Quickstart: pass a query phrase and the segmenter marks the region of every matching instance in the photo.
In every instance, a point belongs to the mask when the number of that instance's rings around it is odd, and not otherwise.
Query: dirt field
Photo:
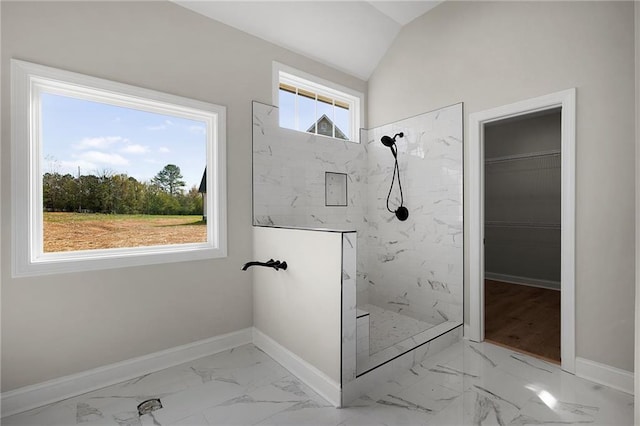
[[[56,213],[44,212],[44,252],[54,252],[99,249],[161,245],[200,242],[206,241],[206,228],[201,216],[114,215],[71,213]]]

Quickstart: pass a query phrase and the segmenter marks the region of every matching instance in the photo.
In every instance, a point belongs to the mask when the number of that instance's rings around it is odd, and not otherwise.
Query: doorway
[[[560,349],[561,243],[561,108],[557,108],[487,123],[484,127],[484,209],[485,337],[487,341],[533,355],[560,364]]]
[[[575,241],[575,88],[477,113],[470,114],[469,181],[470,213],[469,288],[469,322],[465,329],[465,337],[475,341],[483,341],[487,330],[485,320],[486,311],[493,309],[520,308],[533,298],[538,301],[540,307],[554,305],[539,295],[524,295],[514,286],[525,284],[536,292],[546,290],[559,294],[560,318],[560,355],[562,369],[571,372],[575,372],[575,314],[574,287],[575,267],[574,263]],[[503,169],[514,166],[505,165],[508,161],[521,162],[558,162],[560,178],[560,205],[556,220],[524,220],[526,215],[514,216],[517,220],[510,220],[495,213],[505,206],[486,205],[485,179],[495,180],[485,162],[486,158],[493,160]],[[503,155],[486,156],[496,147],[487,145],[486,135],[490,135],[495,126],[559,113],[560,129],[560,151],[551,149],[538,150],[532,157],[513,152]],[[510,257],[516,259],[515,264],[501,265],[500,249],[485,246],[485,238],[496,240],[500,235],[516,240],[515,235],[533,233],[524,227],[544,226],[550,236],[555,230],[561,246],[559,264],[551,265],[544,274],[531,274],[531,266],[540,265],[541,259],[535,259],[530,256],[546,256],[529,248],[520,253],[520,257],[508,253]],[[498,306],[485,304],[485,291],[489,297],[497,292],[506,297]],[[553,287],[554,283],[559,289],[550,290],[541,287]],[[522,322],[526,325],[530,321],[523,317]],[[515,348],[524,352],[532,352],[522,348]],[[520,299],[509,292],[516,294],[520,293]],[[490,268],[485,271],[485,264]]]

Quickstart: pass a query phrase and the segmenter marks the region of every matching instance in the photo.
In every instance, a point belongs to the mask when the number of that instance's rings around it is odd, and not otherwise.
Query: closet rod
[[[486,221],[485,224],[486,227],[516,228],[523,228],[546,229],[561,229],[561,223],[546,223],[524,222],[502,221]]]
[[[559,156],[562,152],[559,150],[551,150],[549,151],[545,151],[530,153],[520,154],[516,154],[505,156],[489,158],[485,159],[485,164],[490,164],[503,162],[529,159],[546,157],[553,156]]]

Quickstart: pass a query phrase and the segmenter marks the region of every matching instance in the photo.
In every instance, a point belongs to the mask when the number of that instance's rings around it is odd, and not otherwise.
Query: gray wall
[[[634,1],[635,9],[635,69],[635,78],[636,84],[635,89],[636,137],[635,141],[636,151],[635,161],[636,169],[636,190],[635,194],[636,202],[636,211],[640,210],[640,185],[638,185],[640,174],[640,3]],[[635,324],[635,348],[635,365],[640,365],[640,216],[636,214],[636,255],[635,259],[636,263],[636,280],[635,284],[636,292],[635,309],[636,307]],[[640,423],[640,374],[635,374],[635,380],[634,393],[635,397],[634,404],[634,419],[636,424]]]
[[[403,29],[369,81],[369,125],[374,126],[461,101],[465,104],[465,141],[468,133],[468,114],[573,87],[577,87],[576,198],[576,347],[578,356],[627,370],[633,371],[634,265],[634,38],[634,2],[452,2],[441,4]],[[468,192],[465,207],[468,214]]]
[[[485,259],[485,272],[487,278],[503,279],[521,283],[538,284],[560,289],[561,273],[561,160],[560,156],[561,140],[561,112],[555,112],[502,121],[485,126]],[[522,155],[552,152],[556,154],[535,157],[518,157]]]
[[[241,272],[239,267],[252,257],[251,200],[251,99],[271,104],[271,75],[272,59],[360,91],[366,92],[366,83],[167,2],[2,2],[2,165],[1,169],[2,225],[2,392],[244,328],[253,325],[251,273]],[[10,278],[10,95],[9,58],[16,58],[227,106],[228,240],[228,258],[222,259],[18,279]]]
[[[485,159],[538,152],[561,150],[561,115],[560,108],[539,113],[535,113],[520,117],[502,120],[492,123],[488,123],[485,127]]]

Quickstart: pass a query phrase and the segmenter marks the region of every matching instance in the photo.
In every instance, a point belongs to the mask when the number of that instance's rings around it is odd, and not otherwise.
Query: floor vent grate
[[[163,408],[162,404],[159,398],[155,398],[144,401],[137,406],[138,412],[140,416],[150,413],[159,409]]]

